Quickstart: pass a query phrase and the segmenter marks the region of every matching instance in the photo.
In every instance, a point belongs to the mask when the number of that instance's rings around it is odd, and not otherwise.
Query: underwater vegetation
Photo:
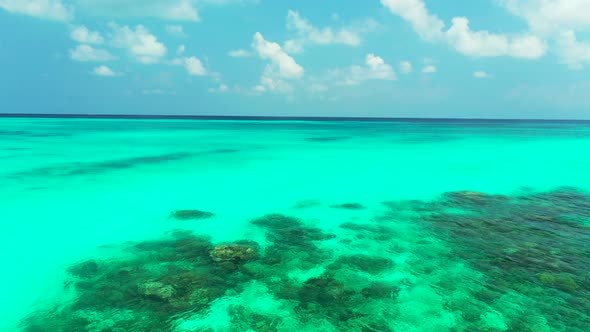
[[[346,203],[342,204],[332,205],[329,207],[337,209],[354,210],[361,210],[366,209],[366,207],[359,203]]]
[[[186,231],[174,231],[159,239],[122,245],[125,253],[116,258],[99,260],[91,258],[68,267],[69,278],[65,286],[71,294],[68,300],[32,313],[21,322],[21,329],[28,332],[99,331],[369,331],[589,331],[590,324],[590,196],[571,187],[543,193],[525,192],[514,196],[496,195],[470,191],[450,192],[433,201],[389,201],[368,220],[344,221],[331,233],[306,220],[282,214],[270,214],[248,221],[265,232],[265,241],[259,243],[246,239],[229,243],[214,243],[206,236]],[[182,220],[211,218],[213,213],[196,210],[176,210],[170,217]]]
[[[25,171],[18,172],[9,176],[13,178],[28,177],[40,177],[47,176],[60,177],[75,176],[93,174],[99,174],[115,170],[129,169],[147,165],[151,165],[182,160],[188,159],[201,156],[237,153],[239,150],[234,149],[215,149],[210,151],[170,153],[160,155],[148,156],[91,162],[81,162],[65,163],[47,167],[43,167]]]
[[[169,217],[173,219],[182,220],[194,220],[207,219],[211,218],[215,216],[215,214],[211,212],[198,210],[176,210],[172,212],[171,213]]]
[[[590,228],[590,200],[587,194],[568,188],[551,192],[512,197],[472,192],[447,193],[441,201],[423,204],[418,220],[453,244],[453,254],[468,262],[485,276],[481,291],[473,295],[488,303],[500,302],[504,294],[512,293],[523,298],[521,311],[514,311],[510,308],[498,306],[497,310],[512,323],[508,326],[514,331],[526,330],[530,317],[544,317],[552,330],[583,331],[590,327]]]

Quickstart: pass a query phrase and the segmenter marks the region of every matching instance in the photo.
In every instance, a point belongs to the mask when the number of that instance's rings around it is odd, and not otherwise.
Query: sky
[[[590,0],[272,0],[0,0],[0,113],[65,113],[110,114],[319,116],[590,119]]]

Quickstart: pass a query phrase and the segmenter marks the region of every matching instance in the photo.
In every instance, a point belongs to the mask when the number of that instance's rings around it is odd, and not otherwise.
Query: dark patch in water
[[[198,153],[175,153],[153,156],[130,158],[116,160],[93,162],[77,162],[56,166],[44,167],[27,171],[15,173],[10,177],[21,177],[72,176],[98,174],[114,170],[128,169],[145,165],[150,165],[186,159],[203,155],[236,153],[240,150],[233,149],[219,149]]]
[[[99,271],[99,267],[98,263],[94,260],[89,260],[87,261],[81,262],[72,266],[68,269],[68,273],[75,277],[83,279],[91,278],[97,275]]]
[[[30,135],[30,133],[25,131],[16,131],[4,130],[0,130],[0,136],[26,136]]]
[[[223,154],[236,153],[240,151],[241,150],[233,149],[219,149],[211,151],[212,154]]]
[[[50,137],[70,137],[74,135],[67,133],[32,133],[28,136],[33,137],[43,138]]]
[[[312,137],[306,138],[307,141],[318,142],[331,142],[347,140],[353,138],[349,136],[329,136],[327,137]]]
[[[61,133],[39,132],[34,132],[15,130],[17,131],[4,130],[0,130],[0,136],[7,136],[28,137],[36,137],[40,138],[51,137],[68,137],[72,136],[71,134],[67,133]]]
[[[60,166],[45,167],[23,172],[19,172],[13,175],[13,177],[63,176],[72,176],[93,174],[97,174],[113,170],[129,169],[138,166],[156,164],[190,158],[195,155],[188,153],[175,153],[155,156],[132,158],[109,161],[93,162],[79,162],[67,164]]]
[[[171,211],[170,218],[180,220],[196,220],[207,219],[211,218],[215,216],[215,214],[211,212],[198,210],[177,210],[172,212]]]
[[[11,151],[16,151],[31,150],[31,148],[19,147],[8,147],[4,148],[4,150]]]
[[[349,210],[362,210],[367,208],[363,205],[359,203],[345,203],[343,204],[331,205],[330,208]]]
[[[28,187],[27,190],[32,191],[44,190],[48,188],[46,187]]]
[[[393,239],[397,236],[399,236],[399,234],[390,228],[386,226],[379,224],[374,223],[368,224],[361,224],[349,222],[345,222],[338,227],[352,231],[356,234],[356,239],[371,239],[377,241],[389,241]]]
[[[295,209],[305,209],[319,206],[322,204],[320,200],[317,200],[312,199],[308,200],[298,201],[294,206]]]
[[[332,270],[336,269],[337,270],[342,268],[342,266],[347,266],[351,268],[372,274],[379,274],[384,272],[393,268],[393,263],[390,259],[379,257],[372,257],[367,255],[361,254],[356,254],[358,255],[344,256],[340,257],[336,262],[328,267],[328,269]]]
[[[400,291],[400,287],[398,287],[390,283],[386,282],[373,282],[371,285],[361,290],[361,294],[366,297],[376,299],[394,299],[398,297]]]
[[[126,159],[107,162],[96,163],[96,168],[115,168],[113,169],[129,168],[140,165],[150,164],[154,164],[171,161],[174,161],[188,158],[193,155],[189,153],[175,153],[173,154],[168,154],[156,156],[142,157]]]

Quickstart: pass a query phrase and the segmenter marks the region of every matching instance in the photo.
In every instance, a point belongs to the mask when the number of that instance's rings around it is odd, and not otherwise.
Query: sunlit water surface
[[[0,119],[0,237],[1,271],[0,331],[509,331],[590,331],[590,123],[512,122],[362,122],[69,119]]]

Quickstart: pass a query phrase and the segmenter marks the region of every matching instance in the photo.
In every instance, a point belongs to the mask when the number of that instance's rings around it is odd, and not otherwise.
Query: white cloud
[[[186,35],[182,26],[178,25],[167,25],[166,28],[166,32],[167,30],[168,34],[178,37],[186,37]]]
[[[555,52],[560,58],[562,63],[566,64],[572,69],[581,69],[586,65],[590,64],[590,41],[581,41],[577,39],[581,35],[587,35],[590,31],[590,1],[586,0],[499,0],[500,3],[513,14],[524,19],[533,33],[552,40]]]
[[[396,75],[391,65],[387,64],[382,58],[373,54],[367,54],[365,58],[365,66],[354,65],[344,70],[336,70],[331,72],[332,76],[335,76],[337,81],[341,84],[348,85],[357,85],[364,81],[373,80],[387,80],[391,81],[396,79]]]
[[[69,21],[74,17],[71,9],[65,6],[61,0],[0,0],[0,8],[12,13],[27,15],[44,19],[59,21]]]
[[[118,74],[116,73],[110,68],[104,65],[102,65],[100,66],[95,68],[93,72],[94,72],[95,75],[102,76],[107,76],[111,77],[113,76],[117,76]]]
[[[170,7],[164,10],[162,14],[164,18],[176,20],[198,21],[200,18],[197,10],[192,4],[189,0],[181,0],[181,1]]]
[[[545,54],[547,47],[544,41],[537,37],[531,35],[509,36],[501,34],[494,34],[487,31],[472,31],[469,27],[469,19],[462,17],[455,17],[452,21],[452,27],[446,32],[448,42],[454,49],[463,54],[471,56],[482,57],[509,56],[519,58],[534,59],[542,57]]]
[[[370,70],[372,78],[376,79],[380,79],[391,80],[395,79],[395,74],[393,70],[391,65],[385,63],[382,58],[373,54],[368,54],[366,57],[366,64]]]
[[[327,85],[316,83],[309,85],[309,91],[316,93],[321,92],[327,91],[329,89]]]
[[[127,0],[123,1],[119,0],[78,0],[79,7],[90,15],[97,15],[111,17],[149,17],[179,21],[199,21],[200,19],[197,8],[193,4],[192,0],[169,0],[165,1],[159,0]]]
[[[304,41],[300,39],[292,39],[284,42],[283,46],[285,50],[289,53],[296,54],[303,53],[304,51]]]
[[[167,49],[165,45],[158,41],[157,37],[150,33],[148,29],[141,25],[139,25],[132,29],[127,26],[119,26],[111,22],[110,26],[113,31],[113,36],[112,41],[114,46],[125,49],[141,63],[155,63],[160,61],[163,56],[167,54]]]
[[[404,74],[408,74],[412,72],[413,70],[413,66],[411,62],[407,61],[401,61],[400,64],[400,71]]]
[[[257,85],[252,89],[256,92],[263,93],[261,92],[266,92],[266,88],[264,86],[260,85]]]
[[[191,57],[184,58],[184,59],[183,63],[185,68],[190,75],[197,76],[203,76],[207,74],[207,72],[202,63],[199,59],[193,56]]]
[[[473,77],[479,79],[484,79],[491,78],[491,75],[484,71],[480,70],[479,71],[475,71],[473,74]]]
[[[184,58],[180,57],[176,57],[178,58],[175,58],[165,62],[166,63],[172,65],[182,66],[184,63]]]
[[[415,31],[425,40],[435,40],[443,37],[443,30],[445,26],[444,22],[436,16],[429,13],[423,0],[381,0],[382,5],[388,8],[392,13],[400,16],[411,24]]]
[[[236,50],[232,50],[228,52],[228,56],[233,57],[247,57],[251,56],[251,53],[248,51],[243,49],[240,49]]]
[[[423,68],[422,72],[428,74],[436,73],[437,71],[437,67],[433,65],[428,65]]]
[[[303,51],[305,44],[318,44],[322,45],[333,44],[339,44],[351,46],[357,46],[361,44],[361,33],[373,30],[377,24],[372,20],[368,20],[361,25],[334,29],[330,27],[318,28],[314,26],[306,19],[300,16],[298,12],[289,9],[287,17],[287,25],[288,29],[296,33],[296,38],[286,41],[284,46],[287,51],[293,53],[299,53]]]
[[[85,62],[98,62],[109,61],[115,59],[113,55],[107,51],[102,49],[96,49],[89,45],[81,44],[83,45],[79,45],[74,49],[70,51],[70,56],[73,60]]]
[[[283,75],[272,65],[267,65],[262,75],[260,80],[260,84],[254,89],[260,92],[269,91],[283,93],[290,93],[293,89],[292,85],[285,80]],[[257,88],[259,87],[263,87],[263,89]]]
[[[563,62],[573,69],[581,69],[586,64],[590,64],[590,42],[581,42],[577,40],[576,35],[573,31],[566,31],[560,35],[557,41],[559,48],[559,54]]]
[[[590,29],[590,1],[586,0],[499,0],[500,3],[512,13],[525,19],[533,31],[545,35],[549,35],[561,32],[565,30],[572,30],[577,31]]]
[[[266,66],[264,71],[261,76],[259,85],[253,89],[257,92],[264,92],[269,91],[283,93],[290,93],[293,89],[292,85],[286,81],[303,77],[304,73],[304,69],[276,43],[267,41],[258,31],[254,36],[252,46],[261,58],[269,61],[271,63]]]
[[[278,70],[278,75],[283,78],[289,79],[300,78],[304,75],[304,71],[303,67],[296,63],[296,61],[283,50],[279,44],[265,40],[263,36],[258,32],[256,32],[252,46],[257,52],[262,59],[269,60],[273,66]]]
[[[186,49],[185,45],[182,45],[178,46],[176,53],[178,55],[183,55],[186,50]]]
[[[198,58],[194,56],[187,57],[189,56],[182,57],[177,57],[171,60],[165,61],[166,64],[178,66],[182,66],[190,76],[208,76],[215,82],[221,84],[221,75],[215,72],[210,72],[204,65],[202,61]],[[181,45],[182,52],[180,53],[183,54],[184,52],[184,45]]]
[[[80,43],[87,44],[102,44],[104,41],[104,39],[100,33],[96,31],[91,31],[83,25],[77,27],[72,31],[70,35],[72,39]]]
[[[453,17],[451,26],[446,32],[444,22],[435,15],[430,14],[423,0],[381,0],[381,3],[393,13],[400,16],[411,24],[413,28],[424,40],[444,42],[460,53],[470,56],[481,57],[488,57],[507,56],[528,59],[536,59],[541,57],[546,53],[547,45],[541,38],[531,34],[520,34],[514,35],[493,33],[488,31],[472,31],[469,27],[469,20],[464,17]]]
[[[227,92],[229,91],[229,87],[225,84],[221,84],[216,88],[210,88],[208,91],[211,93],[222,93]]]

